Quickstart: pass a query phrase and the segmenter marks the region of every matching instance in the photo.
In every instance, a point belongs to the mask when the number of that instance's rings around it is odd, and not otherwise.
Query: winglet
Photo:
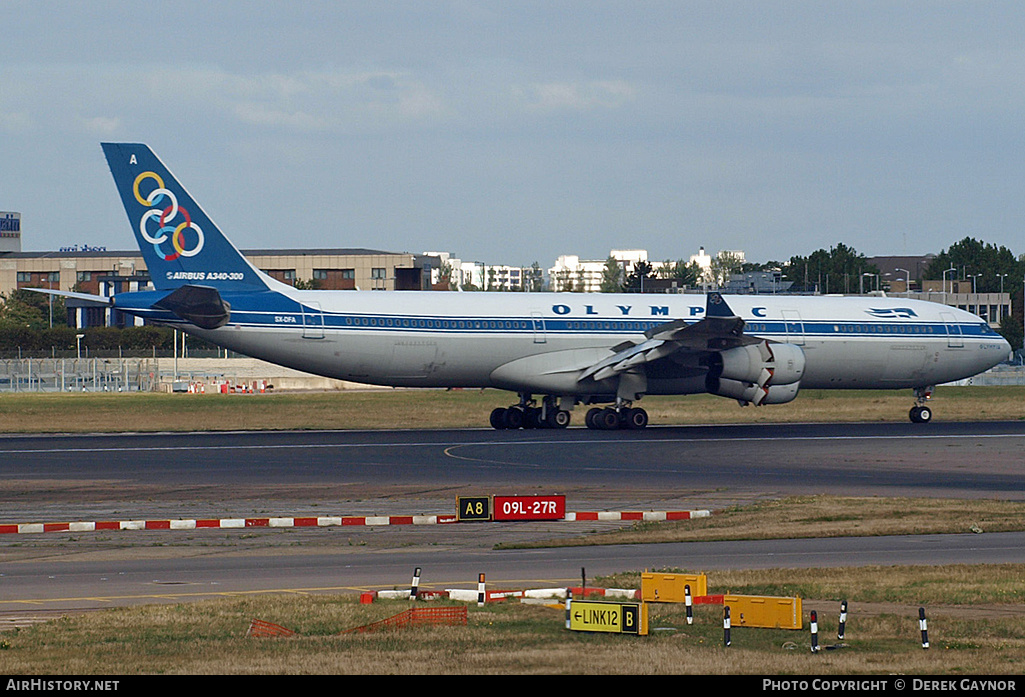
[[[720,292],[711,292],[707,294],[706,303],[706,308],[705,317],[735,317],[736,315],[726,302]]]

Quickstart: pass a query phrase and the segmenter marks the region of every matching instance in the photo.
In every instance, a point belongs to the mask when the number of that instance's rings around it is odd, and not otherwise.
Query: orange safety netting
[[[291,636],[296,635],[294,631],[276,624],[257,619],[253,619],[247,632],[247,636],[258,637]]]
[[[445,625],[454,626],[467,624],[468,615],[466,606],[456,606],[453,607],[412,608],[392,617],[367,625],[346,630],[341,634],[356,632],[361,633],[385,628],[400,627]]]

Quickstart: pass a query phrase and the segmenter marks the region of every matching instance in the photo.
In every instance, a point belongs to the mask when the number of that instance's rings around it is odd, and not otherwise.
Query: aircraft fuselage
[[[435,387],[484,387],[515,388],[494,375],[501,366],[525,357],[546,355],[556,362],[562,352],[574,352],[583,358],[589,350],[598,361],[623,341],[642,342],[645,331],[676,319],[699,321],[705,314],[704,295],[316,291],[286,292],[223,294],[233,308],[227,325],[212,331],[185,326],[188,331],[237,352],[328,377],[380,385]],[[1007,343],[975,315],[943,305],[904,298],[752,295],[724,297],[736,314],[745,320],[745,334],[802,347],[807,362],[801,388],[901,388],[940,384],[974,375],[1007,357]],[[703,369],[683,361],[669,361],[649,369],[647,394],[703,393]],[[173,315],[158,317],[141,307],[139,313],[172,324],[185,324]]]

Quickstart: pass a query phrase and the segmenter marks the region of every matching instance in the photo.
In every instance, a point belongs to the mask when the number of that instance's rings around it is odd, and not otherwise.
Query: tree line
[[[971,280],[976,293],[1009,293],[1011,298],[1011,316],[1001,321],[1000,332],[1015,349],[1023,346],[1023,281],[1025,277],[1025,254],[1017,256],[1008,248],[986,243],[966,236],[934,257],[921,274],[921,280]],[[851,247],[840,243],[829,249],[819,249],[807,256],[794,256],[780,267],[784,279],[794,282],[791,291],[831,293],[853,293],[878,287],[885,289],[877,267]]]
[[[153,351],[166,352],[174,350],[174,333],[172,329],[150,325],[123,327],[93,327],[82,330],[68,325],[64,298],[19,289],[7,294],[0,293],[0,353],[10,356],[20,352],[27,354],[66,354],[79,351],[88,352],[121,353],[131,355],[150,355]]]

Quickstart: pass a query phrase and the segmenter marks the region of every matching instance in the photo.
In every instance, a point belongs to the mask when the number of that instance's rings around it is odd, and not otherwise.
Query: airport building
[[[908,291],[905,282],[894,282],[891,286],[888,295],[892,297],[908,297],[943,304],[961,309],[977,315],[988,322],[991,327],[999,328],[1003,320],[1011,314],[1011,304],[1010,293],[1006,292],[987,293],[975,292],[971,281],[949,279],[945,281],[935,280],[922,280],[921,289]]]
[[[21,224],[20,213],[14,212],[6,212],[0,211],[0,254],[16,252],[21,252]]]
[[[621,267],[623,279],[634,272],[640,263],[650,264],[652,288],[658,288],[658,292],[676,292],[680,290],[674,282],[663,278],[663,268],[677,264],[675,260],[657,261],[650,261],[647,250],[640,249],[622,250],[610,250],[609,257],[601,260],[582,260],[576,255],[563,255],[556,260],[555,265],[548,270],[551,290],[558,292],[600,292],[605,267],[610,257]],[[698,253],[690,256],[687,263],[696,264],[699,270],[699,284],[714,287],[713,257],[706,253],[702,246]],[[719,252],[719,256],[728,256],[742,265],[745,260],[744,252],[739,250],[724,250]]]
[[[578,255],[561,255],[548,271],[550,282],[550,290],[557,292],[600,292],[603,275],[608,258],[614,259],[623,270],[623,279],[632,272],[640,262],[648,263],[648,254],[646,250],[610,250],[609,257],[601,260],[581,260]],[[663,265],[660,261],[653,265],[653,270]]]

